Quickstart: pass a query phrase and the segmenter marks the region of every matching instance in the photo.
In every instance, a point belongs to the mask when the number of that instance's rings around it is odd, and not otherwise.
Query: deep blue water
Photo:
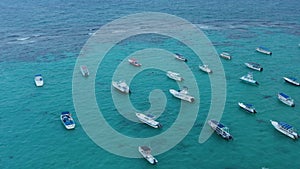
[[[15,168],[161,168],[203,168],[250,169],[266,167],[273,169],[289,168],[294,169],[299,168],[299,143],[277,132],[270,123],[270,119],[287,122],[300,131],[300,87],[291,86],[283,81],[282,76],[294,76],[300,79],[300,46],[300,14],[299,10],[300,2],[295,0],[279,1],[264,1],[252,0],[238,2],[231,0],[225,2],[220,0],[204,1],[59,1],[12,1],[0,1],[0,93],[0,127],[1,131],[0,152],[0,168],[8,169]],[[211,41],[217,52],[228,51],[233,55],[232,61],[221,60],[226,76],[226,102],[222,120],[229,128],[235,140],[228,142],[214,134],[203,144],[198,143],[199,134],[205,122],[210,103],[211,85],[207,74],[199,71],[198,66],[201,62],[189,47],[169,37],[152,34],[132,37],[121,42],[110,51],[99,66],[95,82],[95,97],[105,119],[117,131],[129,137],[149,137],[168,131],[179,115],[180,101],[174,98],[168,93],[168,89],[179,87],[176,83],[165,76],[163,71],[151,68],[136,75],[130,85],[133,91],[129,99],[136,110],[147,111],[151,106],[148,99],[151,91],[158,88],[164,93],[167,101],[166,109],[158,119],[165,126],[159,132],[145,125],[133,122],[120,115],[114,104],[112,93],[116,91],[111,88],[113,73],[122,60],[136,51],[149,48],[159,48],[184,54],[189,60],[186,64],[193,73],[200,90],[200,100],[198,115],[192,128],[185,138],[170,150],[156,156],[159,162],[156,166],[152,166],[142,159],[121,157],[104,150],[94,143],[85,132],[79,121],[73,104],[72,87],[73,70],[80,75],[79,70],[74,68],[78,56],[84,44],[101,26],[121,17],[141,12],[159,12],[171,14],[187,20],[202,30]],[[258,87],[242,83],[238,78],[249,72],[243,62],[259,62],[264,68],[264,72],[253,72],[254,77],[261,83]],[[71,131],[64,130],[58,115],[63,111],[70,111],[75,119],[76,129]],[[292,108],[282,104],[276,98],[277,92],[285,92],[295,100],[296,107]],[[248,114],[237,107],[238,101],[252,102],[258,111],[256,115]],[[34,87],[33,76],[40,72],[45,80],[45,85],[40,88]],[[256,53],[255,48],[260,45],[266,46],[272,50],[272,56]],[[173,62],[166,62],[170,66],[177,65]],[[132,71],[134,67],[128,67],[128,71]]]

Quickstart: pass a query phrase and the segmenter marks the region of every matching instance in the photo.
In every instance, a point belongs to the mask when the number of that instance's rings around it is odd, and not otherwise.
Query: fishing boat
[[[283,93],[278,93],[278,99],[285,104],[289,106],[294,107],[295,105],[294,100],[292,98],[287,95]]]
[[[168,70],[166,75],[170,78],[176,81],[183,81],[184,80],[180,75],[180,74],[175,72],[169,71]]]
[[[254,114],[257,113],[255,109],[252,104],[248,104],[240,102],[237,104],[243,109],[247,111],[247,112],[254,113]]]
[[[89,76],[89,71],[86,65],[81,65],[80,68],[82,75],[82,76],[86,77]]]
[[[231,60],[232,58],[232,57],[229,53],[225,52],[222,52],[220,55],[220,57],[225,58],[223,59]]]
[[[229,132],[229,128],[225,126],[219,122],[215,120],[209,120],[208,123],[213,130],[219,135],[223,138],[227,140],[229,140],[233,139],[232,135]]]
[[[60,116],[62,123],[65,127],[65,128],[69,130],[69,129],[73,129],[75,128],[75,124],[73,119],[70,113],[66,111],[67,112],[62,112]]]
[[[41,74],[37,74],[37,76],[36,74],[34,78],[35,84],[38,88],[39,87],[43,86],[44,83],[43,78]]]
[[[182,100],[184,100],[190,102],[194,102],[195,98],[194,100],[194,97],[190,96],[188,93],[187,89],[177,90],[179,91],[173,90],[175,89],[170,89],[169,91],[173,96]]]
[[[139,67],[143,64],[141,64],[135,59],[133,58],[129,59],[128,58],[128,62],[134,66]]]
[[[248,74],[241,77],[240,80],[241,80],[248,83],[258,85],[260,84],[255,80],[254,81],[252,73],[248,73]]]
[[[297,79],[293,77],[283,77],[284,80],[289,83],[296,86],[300,86],[300,83],[296,81],[298,80]]]
[[[174,56],[175,58],[181,61],[187,62],[187,59],[182,55],[178,53],[175,53]]]
[[[275,129],[287,136],[293,139],[298,139],[299,137],[299,136],[294,129],[293,126],[290,125],[284,122],[279,122],[271,120],[270,121],[272,125],[273,125]]]
[[[207,73],[212,73],[212,70],[207,66],[209,65],[199,65],[199,69]]]
[[[140,146],[139,145],[138,150],[141,154],[150,164],[155,165],[158,161],[151,153],[151,149],[147,146]]]
[[[155,117],[153,115],[147,114],[147,115],[140,113],[136,113],[137,118],[142,122],[154,128],[160,128],[162,127],[160,123],[154,120]]]
[[[112,86],[118,90],[123,93],[127,93],[126,94],[130,93],[130,91],[129,86],[125,83],[127,82],[120,80],[122,81],[114,81],[112,82]]]
[[[251,69],[259,71],[263,71],[263,69],[261,65],[257,63],[252,62],[249,62],[245,63],[246,66]]]
[[[258,52],[269,55],[272,55],[272,52],[267,48],[260,46],[261,47],[257,47],[256,50]]]

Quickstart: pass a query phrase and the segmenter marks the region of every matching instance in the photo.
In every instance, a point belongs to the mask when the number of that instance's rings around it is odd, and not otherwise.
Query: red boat
[[[133,65],[137,67],[140,67],[142,65],[139,63],[138,62],[136,59],[132,58],[133,59],[128,59],[128,62]]]

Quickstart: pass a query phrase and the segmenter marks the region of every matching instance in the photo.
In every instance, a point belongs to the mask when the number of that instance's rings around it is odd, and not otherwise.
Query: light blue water
[[[127,1],[117,2],[79,1],[75,2],[63,1],[18,1],[0,2],[0,80],[0,127],[1,131],[0,152],[0,168],[81,168],[198,168],[206,168],[249,169],[265,167],[272,169],[299,168],[299,143],[277,132],[270,124],[270,119],[288,122],[300,131],[300,88],[284,83],[282,76],[294,76],[300,79],[300,49],[298,45],[300,41],[300,21],[299,2],[295,0],[284,1],[250,1],[242,2],[213,0],[208,2],[204,1],[175,2],[165,1]],[[109,153],[91,141],[81,126],[75,112],[72,95],[72,78],[75,62],[83,45],[91,35],[103,25],[120,17],[144,11],[164,12],[184,18],[202,29],[214,45],[218,52],[228,51],[234,56],[231,61],[221,60],[226,74],[227,92],[225,110],[221,121],[229,127],[235,140],[228,142],[214,134],[203,144],[198,143],[199,134],[204,124],[210,103],[210,84],[208,76],[198,70],[199,61],[194,53],[187,47],[173,39],[155,35],[135,37],[122,42],[111,51],[100,66],[95,83],[97,101],[107,121],[115,130],[131,137],[149,137],[168,130],[177,118],[180,101],[174,98],[168,93],[168,89],[177,87],[176,83],[168,79],[162,71],[153,69],[142,72],[133,79],[131,88],[136,90],[130,96],[133,106],[140,111],[147,111],[150,107],[148,100],[149,93],[155,89],[160,89],[164,92],[168,102],[165,112],[159,119],[164,126],[159,132],[142,124],[131,122],[120,115],[114,106],[111,94],[111,82],[114,70],[123,59],[134,52],[146,48],[160,48],[184,54],[189,60],[187,64],[193,72],[200,89],[201,100],[199,112],[193,128],[181,142],[169,151],[156,156],[159,161],[158,165],[152,166],[142,159],[126,158]],[[257,87],[241,83],[239,78],[250,71],[243,63],[249,61],[260,63],[264,68],[264,72],[253,72],[254,77],[261,84]],[[75,130],[68,131],[61,125],[59,114],[63,111],[71,111],[77,125]],[[285,92],[294,98],[296,107],[292,108],[282,104],[276,98],[277,92]],[[248,114],[237,107],[238,100],[253,103],[258,111],[256,115]],[[34,87],[33,78],[36,73],[42,73],[46,84],[41,88]],[[272,56],[256,53],[255,48],[260,45],[268,47],[274,52]]]

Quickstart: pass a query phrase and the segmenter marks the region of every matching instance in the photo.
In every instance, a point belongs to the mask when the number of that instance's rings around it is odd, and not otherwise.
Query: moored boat
[[[114,81],[112,82],[112,86],[118,90],[123,93],[127,93],[126,94],[130,93],[130,91],[129,86],[125,83],[127,82],[120,80],[122,81]]]
[[[248,62],[244,64],[246,65],[246,66],[251,69],[259,71],[263,71],[263,68],[260,64],[252,62]]]
[[[183,81],[184,80],[180,75],[180,74],[175,72],[169,71],[168,70],[166,75],[170,78],[177,81]]]
[[[43,78],[41,74],[37,74],[37,76],[36,74],[34,78],[35,84],[38,88],[39,87],[43,86],[44,82]]]
[[[299,137],[299,136],[294,129],[293,126],[290,125],[284,122],[279,122],[271,120],[270,121],[274,128],[283,134],[293,139],[298,139]]]
[[[87,77],[88,75],[89,77],[89,71],[86,65],[81,65],[80,68],[82,75],[83,76]]]
[[[136,113],[137,118],[142,122],[154,128],[160,128],[162,127],[160,123],[154,120],[155,117],[152,115],[147,114],[147,115],[140,113]]]
[[[222,52],[220,55],[220,57],[225,58],[223,59],[231,60],[232,58],[232,57],[229,53],[225,52]]]
[[[254,113],[254,114],[257,113],[255,109],[252,104],[248,104],[240,102],[237,104],[243,109],[247,111],[247,112]]]
[[[175,53],[174,56],[175,58],[181,61],[187,62],[187,59],[182,55],[178,53]]]
[[[173,96],[182,100],[184,100],[190,102],[194,102],[195,98],[194,100],[194,97],[190,96],[188,93],[187,89],[179,90],[177,91],[173,89],[170,89],[169,91]]]
[[[295,105],[294,100],[289,96],[283,93],[278,93],[278,99],[285,104],[289,106],[294,107]]]
[[[62,123],[65,127],[65,128],[69,130],[69,129],[73,129],[75,128],[75,124],[73,119],[70,113],[66,111],[67,112],[62,112],[60,116]]]
[[[296,81],[298,80],[297,79],[293,77],[283,77],[284,80],[289,83],[296,86],[300,86],[300,83]]]
[[[248,74],[241,77],[240,80],[241,80],[248,83],[253,84],[259,85],[259,84],[255,79],[254,81],[252,73],[248,73]]]
[[[132,58],[127,60],[129,61],[128,62],[133,65],[137,67],[140,67],[142,64],[139,63],[136,59]]]
[[[207,66],[209,65],[199,65],[199,69],[207,73],[212,73],[212,70]]]
[[[229,132],[229,128],[225,126],[219,122],[215,120],[209,120],[208,123],[213,130],[219,135],[223,138],[227,140],[229,140],[233,139],[232,135]]]
[[[267,48],[260,46],[261,47],[257,47],[256,50],[258,52],[269,55],[272,55],[272,52]]]
[[[147,146],[140,146],[139,145],[138,150],[145,159],[151,164],[155,165],[158,161],[151,153],[151,149]]]

